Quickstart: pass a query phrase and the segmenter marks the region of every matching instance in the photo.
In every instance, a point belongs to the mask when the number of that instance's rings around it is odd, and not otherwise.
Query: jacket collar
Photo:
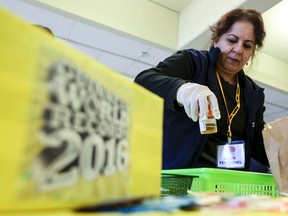
[[[209,50],[209,57],[211,60],[213,64],[214,64],[219,57],[221,52],[221,50],[217,47],[211,46]]]

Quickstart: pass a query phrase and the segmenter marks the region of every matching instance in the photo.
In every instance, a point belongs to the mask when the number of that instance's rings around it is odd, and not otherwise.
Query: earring
[[[252,61],[252,57],[251,59],[250,57],[246,63],[246,66],[248,66],[249,62]]]

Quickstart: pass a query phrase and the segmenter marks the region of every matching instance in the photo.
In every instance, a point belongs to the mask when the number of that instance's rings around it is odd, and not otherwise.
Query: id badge
[[[244,168],[245,166],[245,142],[242,140],[235,140],[237,141],[232,141],[231,144],[226,143],[223,145],[218,145],[217,150],[217,167],[220,168]]]

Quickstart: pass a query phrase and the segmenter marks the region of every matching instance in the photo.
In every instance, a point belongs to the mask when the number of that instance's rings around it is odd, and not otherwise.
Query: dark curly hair
[[[212,30],[212,35],[210,41],[211,41],[211,45],[213,45],[213,43],[218,41],[221,36],[228,31],[235,22],[240,21],[247,21],[251,23],[254,27],[255,43],[255,50],[260,50],[263,46],[263,42],[266,35],[263,19],[261,13],[260,14],[257,10],[251,9],[247,9],[237,8],[223,15],[218,22],[214,25],[210,27],[211,32]]]

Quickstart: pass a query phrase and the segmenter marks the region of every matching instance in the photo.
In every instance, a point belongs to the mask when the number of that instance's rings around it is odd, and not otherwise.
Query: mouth
[[[231,63],[235,64],[239,64],[240,62],[240,60],[235,58],[228,57],[228,59]]]

